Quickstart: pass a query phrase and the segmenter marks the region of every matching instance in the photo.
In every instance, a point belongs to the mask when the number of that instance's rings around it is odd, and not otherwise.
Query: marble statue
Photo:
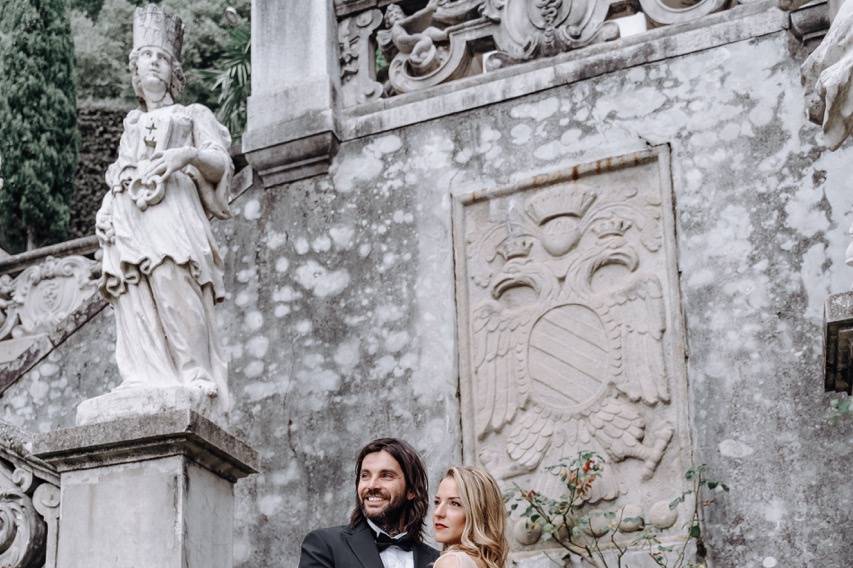
[[[182,21],[152,4],[134,11],[133,48],[129,58],[133,87],[141,107],[127,114],[116,161],[105,174],[109,188],[95,221],[102,252],[101,292],[113,305],[116,322],[116,360],[122,382],[114,392],[99,398],[103,403],[78,408],[78,423],[104,418],[105,409],[128,405],[118,413],[140,410],[139,405],[170,407],[186,403],[208,414],[228,409],[227,364],[217,333],[213,304],[224,299],[223,262],[212,233],[209,218],[229,218],[228,195],[233,166],[229,153],[230,134],[209,109],[196,103],[186,106],[174,102],[183,87],[184,77],[180,60],[183,35]]]

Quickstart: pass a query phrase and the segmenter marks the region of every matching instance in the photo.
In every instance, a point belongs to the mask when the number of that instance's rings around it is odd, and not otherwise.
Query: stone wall
[[[454,275],[453,195],[507,186],[543,173],[661,148],[671,155],[663,187],[671,184],[673,257],[677,304],[668,306],[668,314],[683,313],[671,328],[684,348],[688,426],[678,451],[709,468],[733,488],[706,520],[711,559],[715,567],[816,566],[846,568],[853,546],[842,534],[850,522],[850,421],[834,424],[827,419],[829,395],[823,393],[821,350],[822,301],[829,292],[846,289],[853,276],[843,264],[846,219],[853,197],[847,186],[853,170],[853,145],[830,154],[815,143],[817,128],[805,121],[798,68],[804,54],[777,10],[720,16],[694,33],[673,29],[657,35],[660,45],[626,42],[547,65],[540,61],[477,82],[439,88],[436,92],[349,116],[330,172],[268,190],[255,185],[234,202],[235,218],[215,227],[226,255],[229,298],[218,310],[231,357],[231,384],[237,403],[227,427],[261,451],[263,473],[238,485],[235,566],[296,566],[300,539],[310,527],[344,523],[353,499],[352,458],[360,445],[378,435],[408,438],[426,457],[434,485],[444,467],[463,458],[463,423],[471,418],[460,409],[460,350]],[[72,424],[75,405],[115,384],[112,319],[107,309],[2,394],[0,418],[33,432]],[[669,475],[678,476],[677,465],[664,463]]]

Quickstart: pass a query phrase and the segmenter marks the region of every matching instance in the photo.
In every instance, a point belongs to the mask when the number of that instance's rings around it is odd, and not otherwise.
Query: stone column
[[[337,27],[333,0],[252,0],[252,94],[248,101],[248,123],[243,139],[243,149],[249,162],[259,174],[267,189],[296,179],[324,173],[328,170],[331,156],[338,142],[336,123],[340,80],[339,75]]]
[[[147,416],[132,417],[56,431],[38,437],[34,443],[34,454],[60,471],[61,493],[58,568],[232,568],[233,558],[234,482],[256,471],[257,455],[255,451],[208,420],[188,409]]]

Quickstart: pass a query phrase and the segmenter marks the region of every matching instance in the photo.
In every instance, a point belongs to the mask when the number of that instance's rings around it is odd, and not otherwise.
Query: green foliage
[[[80,100],[123,100],[130,106],[135,102],[127,67],[128,55],[132,46],[132,14],[136,6],[147,4],[149,0],[104,0],[96,18],[87,10],[74,10],[72,17],[77,58]],[[185,30],[182,64],[188,81],[181,101],[202,103],[217,111],[220,92],[213,92],[204,71],[223,68],[223,61],[233,50],[233,36],[223,25],[223,15],[229,6],[235,8],[240,15],[248,19],[251,0],[197,0],[190,2],[183,0],[153,1],[184,20]]]
[[[104,2],[104,0],[68,0],[67,3],[68,10],[77,10],[84,13],[89,17],[93,19],[96,19],[100,12]]]
[[[841,398],[835,398],[830,401],[830,421],[835,424],[844,419],[853,419],[853,397],[848,396],[844,396]]]
[[[516,485],[514,490],[505,495],[511,514],[518,512],[527,524],[539,526],[545,539],[552,540],[564,549],[565,553],[558,563],[566,567],[571,566],[573,558],[577,557],[586,565],[598,568],[610,568],[614,559],[618,568],[623,567],[623,559],[630,547],[645,549],[656,565],[662,568],[700,568],[687,560],[687,547],[691,541],[696,542],[697,557],[705,557],[700,520],[703,509],[715,501],[708,493],[729,492],[729,488],[724,483],[707,479],[704,465],[689,469],[684,476],[692,486],[670,502],[670,509],[674,509],[686,501],[688,496],[694,496],[691,517],[685,525],[685,537],[671,565],[670,560],[676,548],[660,543],[657,530],[646,527],[631,543],[615,537],[622,523],[641,524],[643,519],[624,517],[624,511],[596,511],[583,516],[581,512],[596,480],[601,476],[604,470],[604,460],[594,452],[581,451],[576,458],[547,467],[547,471],[559,478],[565,488],[565,493],[558,499],[553,499],[534,490],[524,489]],[[608,548],[613,551],[610,561],[605,553]]]
[[[230,40],[223,55],[214,70],[202,70],[201,75],[207,82],[211,91],[217,94],[218,117],[228,128],[235,140],[239,138],[246,125],[246,103],[249,95],[251,76],[251,47],[250,28],[247,21],[243,21],[229,29]]]
[[[70,29],[63,0],[5,0],[0,7],[0,124],[2,128],[0,139],[0,154],[3,158],[4,187],[0,193],[0,228],[4,248],[11,252],[63,239],[67,232],[69,220],[69,204],[79,142],[76,127],[75,84],[73,69],[73,47]]]

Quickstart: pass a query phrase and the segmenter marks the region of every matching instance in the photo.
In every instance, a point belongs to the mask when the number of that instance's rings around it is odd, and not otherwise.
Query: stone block
[[[337,24],[332,3],[309,0],[286,2],[255,0],[253,4],[252,33],[252,94],[247,103],[247,128],[243,138],[243,149],[248,160],[257,171],[267,188],[328,171],[330,158],[337,145],[338,138],[335,125],[340,85],[337,42]]]
[[[824,348],[825,362],[825,390],[830,391],[845,391],[851,394],[851,387],[853,383],[851,379],[851,353],[853,353],[853,291],[830,295],[826,300],[825,307]]]
[[[34,444],[35,454],[58,470],[61,476],[61,525],[58,549],[58,568],[231,568],[233,552],[234,483],[238,479],[257,471],[257,454],[244,443],[192,411],[172,411],[149,417],[137,417],[55,431],[36,438]]]

